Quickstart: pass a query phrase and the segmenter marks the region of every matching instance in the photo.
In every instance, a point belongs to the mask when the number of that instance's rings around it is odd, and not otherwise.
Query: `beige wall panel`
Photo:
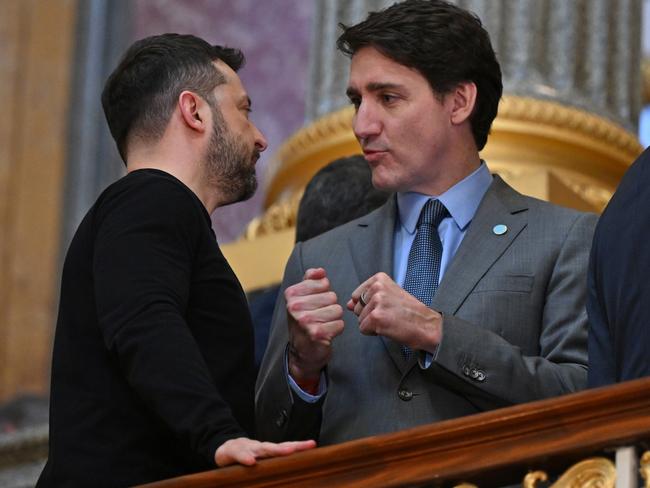
[[[7,320],[8,288],[8,266],[10,261],[9,232],[9,207],[11,200],[11,190],[12,162],[15,158],[16,147],[15,143],[15,123],[14,119],[16,115],[15,94],[19,72],[19,53],[20,43],[16,42],[19,38],[19,11],[21,6],[19,2],[0,2],[0,103],[3,108],[3,115],[0,119],[0,360],[6,357],[7,340],[2,340],[2,329]],[[0,367],[5,366],[0,362]]]
[[[14,146],[9,163],[9,187],[5,197],[7,219],[2,222],[2,238],[5,248],[5,262],[3,283],[4,311],[0,325],[0,337],[4,343],[1,358],[0,400],[21,392],[46,392],[53,322],[56,307],[60,220],[63,182],[65,171],[67,114],[75,22],[76,0],[46,1],[3,2],[20,4],[20,8],[10,12],[15,17],[6,19],[19,25],[18,31],[6,41],[19,47],[19,80],[9,94],[14,100],[15,107],[11,130],[11,142]]]

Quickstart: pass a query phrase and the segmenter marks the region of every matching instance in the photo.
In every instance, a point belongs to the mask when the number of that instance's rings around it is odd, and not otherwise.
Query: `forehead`
[[[215,87],[215,93],[224,92],[228,92],[237,97],[248,96],[242,82],[236,72],[221,60],[218,60],[213,63],[225,79],[225,83],[222,84]]]
[[[413,85],[418,87],[428,86],[428,82],[424,76],[417,70],[402,64],[386,56],[374,47],[364,47],[359,50],[352,56],[349,80],[349,87],[355,90],[361,90],[372,85],[385,84],[402,85],[407,87]]]

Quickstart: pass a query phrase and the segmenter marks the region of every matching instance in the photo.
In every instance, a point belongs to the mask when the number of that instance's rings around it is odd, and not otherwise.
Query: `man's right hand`
[[[306,271],[302,282],[289,287],[284,292],[287,305],[287,310],[289,333],[289,359],[288,363],[290,375],[299,386],[309,393],[313,393],[314,387],[317,389],[321,371],[329,361],[331,354],[331,345],[334,338],[343,332],[344,327],[342,307],[337,303],[337,296],[330,288],[330,283],[323,268],[311,268]]]
[[[249,466],[254,465],[258,459],[289,455],[301,451],[317,447],[314,440],[286,442],[280,443],[263,442],[243,437],[239,438],[228,440],[217,449],[215,455],[215,462],[218,466],[222,467],[233,464],[241,464]]]

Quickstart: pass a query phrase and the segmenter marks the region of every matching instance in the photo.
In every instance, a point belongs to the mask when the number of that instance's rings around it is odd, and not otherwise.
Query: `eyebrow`
[[[367,90],[373,92],[388,89],[398,89],[402,88],[402,85],[396,83],[382,82],[371,82],[366,85]],[[356,88],[348,87],[345,94],[349,97],[358,95],[360,93]]]

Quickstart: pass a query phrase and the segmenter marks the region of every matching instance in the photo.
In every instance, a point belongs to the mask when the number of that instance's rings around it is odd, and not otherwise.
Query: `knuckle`
[[[311,341],[316,342],[322,340],[324,335],[321,329],[319,328],[312,328],[308,331],[308,335]]]
[[[374,308],[368,315],[368,319],[372,322],[381,322],[381,321],[383,317],[383,312],[378,308]]]
[[[310,324],[312,320],[311,315],[308,313],[303,313],[296,317],[296,321],[300,327],[305,328],[310,325]]]
[[[292,297],[298,296],[299,284],[295,284],[291,286],[290,286],[284,290],[284,296],[286,300],[288,300]]]
[[[296,300],[291,299],[287,301],[286,309],[287,308],[288,313],[294,313],[300,311],[300,302]]]
[[[343,320],[336,320],[334,324],[334,328],[336,335],[337,335],[343,332],[345,325]]]

